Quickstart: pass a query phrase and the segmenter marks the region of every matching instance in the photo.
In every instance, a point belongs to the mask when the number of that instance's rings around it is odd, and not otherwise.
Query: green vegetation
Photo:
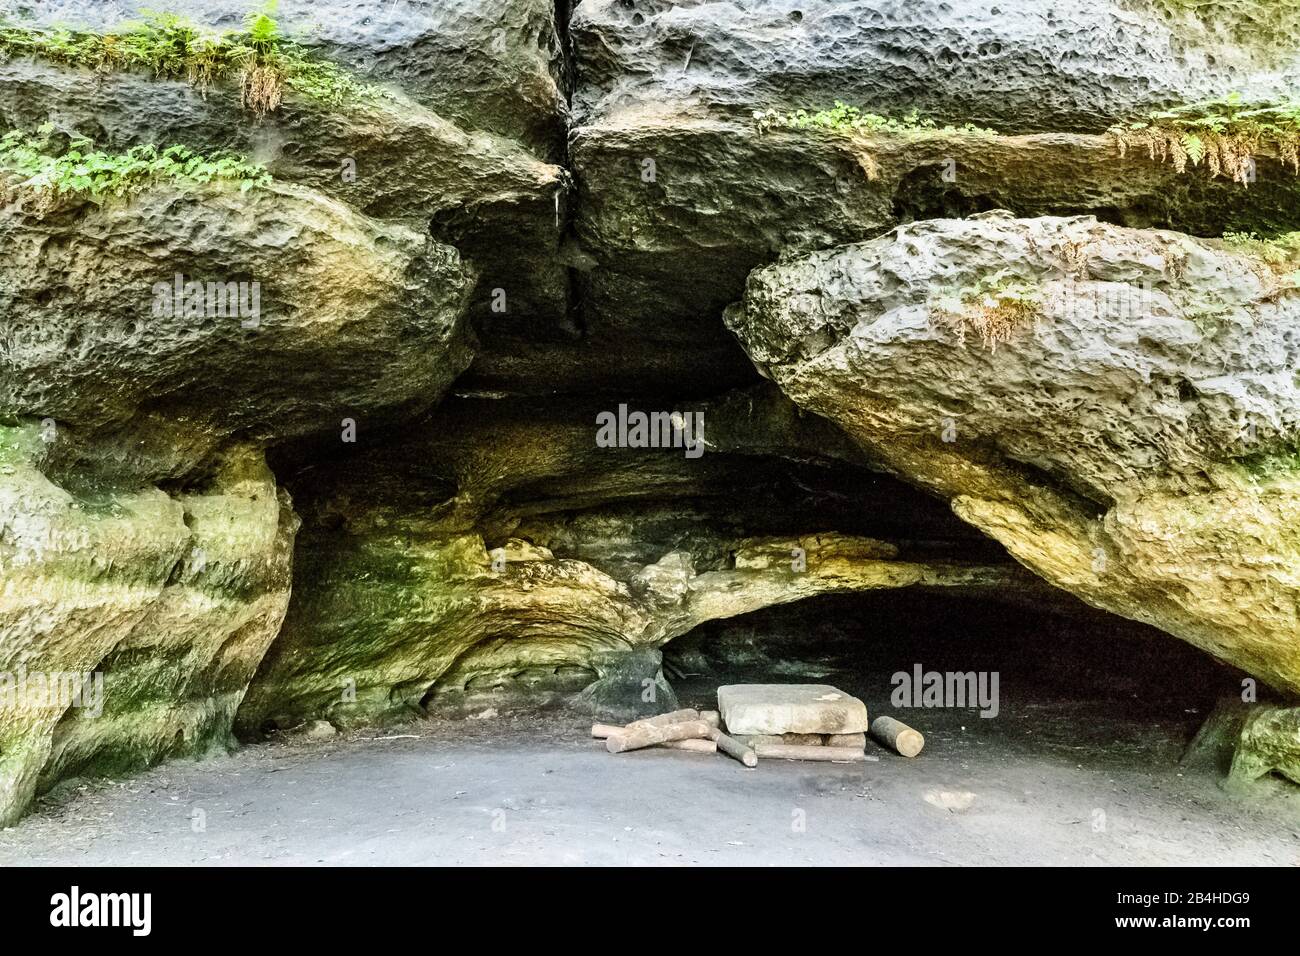
[[[1253,232],[1225,232],[1222,237],[1224,244],[1233,250],[1246,253],[1263,265],[1266,269],[1259,270],[1274,292],[1288,291],[1300,289],[1300,232],[1288,232],[1275,237],[1262,237]]]
[[[152,145],[138,145],[122,153],[108,153],[96,150],[88,139],[74,139],[62,151],[54,145],[52,126],[42,126],[35,135],[15,130],[0,138],[0,174],[10,201],[16,193],[35,195],[37,215],[56,207],[61,199],[72,197],[86,198],[97,203],[126,198],[160,181],[201,184],[218,180],[239,181],[242,192],[271,181],[266,169],[226,154],[201,155],[177,144],[160,150]]]
[[[950,125],[941,126],[932,119],[922,118],[917,110],[912,110],[899,119],[888,118],[875,113],[866,113],[841,101],[836,101],[832,108],[811,113],[805,110],[782,114],[774,110],[755,112],[754,116],[761,132],[774,128],[807,129],[820,129],[847,134],[877,134],[907,136],[926,135],[963,135],[996,136],[997,131],[968,124],[958,127]]]
[[[973,284],[941,296],[932,312],[957,332],[960,344],[964,346],[968,329],[979,333],[983,346],[995,352],[999,343],[1010,342],[1015,332],[1038,314],[1040,291],[1037,286],[1014,277],[1007,268],[982,277]]]
[[[313,57],[301,46],[284,36],[274,18],[275,0],[269,0],[260,10],[248,13],[241,31],[215,31],[199,27],[173,13],[148,13],[144,21],[107,34],[61,29],[35,29],[14,25],[0,26],[0,55],[29,56],[106,73],[121,70],[146,70],[159,78],[184,79],[204,94],[217,82],[232,80],[238,82],[242,106],[260,117],[278,108],[286,89],[334,107],[377,96],[375,88],[359,82],[337,65]]]
[[[1300,473],[1300,450],[1291,442],[1282,441],[1272,447],[1233,459],[1249,478],[1259,482],[1265,483],[1278,479],[1292,479]]]
[[[898,120],[867,112],[837,100],[830,109],[813,112],[799,110],[792,113],[782,113],[776,110],[754,111],[753,116],[760,134],[775,129],[807,130],[822,131],[847,137],[857,145],[859,162],[869,179],[877,178],[878,168],[873,156],[862,148],[863,142],[871,136],[918,137],[976,136],[991,137],[998,135],[996,131],[967,124],[962,126],[942,125],[931,119],[922,117],[914,109]]]
[[[1261,237],[1253,232],[1225,232],[1221,238],[1227,245],[1249,252],[1257,256],[1270,265],[1280,265],[1294,262],[1300,255],[1300,232],[1291,232],[1270,238]]]
[[[1212,176],[1225,176],[1246,185],[1254,179],[1254,155],[1262,149],[1271,150],[1300,174],[1300,102],[1247,104],[1238,93],[1223,98],[1200,102],[1150,114],[1146,121],[1111,127],[1110,132],[1117,144],[1122,159],[1130,149],[1145,149],[1152,160],[1171,163],[1179,173],[1204,163]]]

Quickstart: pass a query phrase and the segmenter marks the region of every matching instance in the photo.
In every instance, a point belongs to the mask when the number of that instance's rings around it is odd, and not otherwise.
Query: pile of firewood
[[[591,727],[592,738],[605,739],[607,752],[620,753],[649,748],[662,748],[709,754],[721,752],[751,768],[757,765],[759,758],[767,758],[843,762],[865,761],[866,734],[824,734],[790,733],[775,735],[729,735],[722,730],[719,712],[687,708],[632,722],[624,726],[596,723]],[[920,733],[892,718],[880,716],[869,727],[873,738],[904,756],[911,757],[920,752],[925,740]]]
[[[611,753],[619,753],[651,747],[661,747],[705,753],[721,752],[739,761],[746,767],[755,767],[759,758],[752,748],[721,731],[719,714],[715,711],[699,711],[688,708],[632,722],[625,726],[595,724],[592,728],[592,737],[606,739],[606,749]]]

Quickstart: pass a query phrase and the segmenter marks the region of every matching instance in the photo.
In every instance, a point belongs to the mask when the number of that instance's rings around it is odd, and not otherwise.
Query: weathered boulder
[[[747,272],[785,255],[874,238],[900,222],[1005,208],[1024,216],[1092,213],[1109,221],[1213,235],[1229,229],[1275,234],[1300,222],[1300,193],[1292,170],[1261,157],[1257,182],[1248,190],[1195,169],[1183,174],[1135,155],[1122,162],[1105,129],[1156,109],[1239,93],[1250,99],[1288,99],[1300,64],[1287,38],[1300,31],[1294,10],[1215,6],[1212,16],[1187,5],[1109,1],[1079,9],[1051,0],[1005,3],[994,0],[691,0],[586,0],[574,9],[570,31],[575,68],[570,156],[578,186],[573,227],[585,259],[575,276],[586,343],[618,357],[621,343],[636,342],[642,369],[613,366],[624,379],[655,378],[684,390],[743,386],[753,375],[717,328],[716,314],[741,294]],[[826,110],[838,100],[900,120],[919,111],[919,123],[854,139],[828,129],[760,132],[752,113]],[[921,127],[928,123],[991,126],[1003,136]],[[558,366],[573,368],[572,349],[556,343],[547,353]]]
[[[222,87],[199,93],[188,82],[123,71],[102,73],[34,59],[16,59],[0,64],[0,127],[31,131],[48,123],[65,134],[89,136],[100,149],[121,152],[142,144],[183,145],[202,153],[221,151],[254,158],[280,182],[308,186],[373,218],[393,220],[455,247],[481,275],[468,307],[482,330],[546,332],[563,325],[568,305],[568,270],[558,251],[568,203],[568,177],[562,168],[540,160],[519,143],[488,132],[468,131],[396,90],[332,106],[289,91],[279,109],[258,120],[240,107],[237,90]],[[504,313],[493,312],[494,290],[505,290]]]
[[[671,100],[748,113],[751,108],[819,109],[838,98],[885,114],[914,108],[945,121],[996,126],[1011,132],[1104,130],[1116,117],[1237,92],[1264,97],[1290,93],[1300,69],[1294,49],[1300,22],[1291,8],[1272,11],[1260,5],[1215,5],[1199,15],[1196,5],[1110,1],[1070,6],[1054,0],[766,0],[585,0],[574,9],[571,28],[576,64],[575,109],[579,123],[589,124],[634,104]]]
[[[1300,426],[1300,393],[1294,375],[1300,356],[1300,300],[1292,275],[1277,273],[1258,256],[1174,233],[1120,228],[1086,217],[1019,220],[1002,215],[913,223],[875,241],[828,250],[758,270],[727,319],[752,356],[795,402],[836,422],[896,473],[949,499],[956,514],[1002,543],[1024,565],[1095,606],[1162,628],[1288,692],[1300,691],[1300,541],[1293,532],[1300,514],[1300,485],[1293,451]]]
[[[1259,705],[1250,708],[1243,722],[1230,770],[1230,780],[1240,783],[1252,782],[1269,773],[1274,773],[1300,785],[1300,708]]]
[[[662,654],[658,649],[642,647],[629,651],[597,654],[588,659],[587,665],[598,677],[567,702],[571,709],[590,714],[597,719],[625,724],[637,719],[678,710],[679,702],[675,693],[665,678],[662,669]]]
[[[8,207],[0,222],[0,340],[0,415],[49,418],[67,434],[54,450],[98,474],[119,473],[145,477],[183,477],[238,433],[263,441],[342,428],[341,419],[419,411],[433,405],[469,360],[462,319],[474,278],[455,251],[403,226],[374,221],[305,188],[274,184],[246,190],[220,182],[184,190],[164,183],[126,201],[99,206],[75,200],[44,213],[20,205]]]
[[[273,13],[282,34],[353,70],[370,81],[395,87],[468,129],[486,130],[521,141],[542,155],[559,155],[565,104],[561,86],[563,69],[555,6],[543,0],[448,0],[434,4],[413,0],[332,0],[327,5],[309,0],[277,0]],[[43,0],[38,4],[17,3],[20,22],[107,32],[140,20],[139,12],[129,5],[107,4],[92,0]],[[237,31],[243,27],[245,14],[258,6],[241,0],[186,0],[180,12],[201,26]]]
[[[115,7],[73,1],[27,12],[13,27],[45,41],[4,43],[11,57],[0,65],[0,126],[29,131],[48,123],[62,133],[90,137],[101,149],[122,150],[142,144],[184,145],[203,153],[221,150],[257,159],[280,181],[308,185],[375,218],[394,219],[455,247],[480,276],[468,307],[485,353],[479,377],[487,387],[534,388],[546,378],[545,359],[533,359],[528,350],[571,342],[580,334],[569,316],[569,262],[560,245],[569,214],[569,176],[556,162],[563,156],[565,104],[558,88],[558,45],[552,5],[527,0],[427,5],[353,0],[344,9],[289,2],[277,8],[282,48],[306,52],[324,68],[341,72],[335,80],[285,87],[279,107],[259,117],[243,107],[234,67],[208,85],[196,85],[180,71],[129,70],[120,64],[71,65],[47,30],[71,27],[79,44],[140,25]],[[213,0],[184,11],[203,27],[240,30],[247,5]]]
[[[1187,768],[1210,771],[1222,777],[1227,787],[1249,789],[1271,774],[1300,784],[1300,708],[1238,697],[1221,698],[1201,727],[1182,758],[1181,765]]]
[[[1247,188],[1196,168],[1181,173],[1134,150],[1123,158],[1108,135],[1045,133],[1020,136],[937,130],[847,136],[819,130],[760,130],[752,120],[722,119],[670,103],[629,109],[574,130],[571,150],[578,187],[574,228],[593,263],[578,275],[587,343],[618,355],[621,343],[639,342],[638,354],[659,379],[698,389],[744,384],[752,373],[717,326],[716,314],[741,294],[748,271],[781,257],[876,237],[901,222],[1005,208],[1023,216],[1090,213],[1125,225],[1166,227],[1215,236],[1226,230],[1275,234],[1300,222],[1300,181],[1291,168],[1264,154],[1257,158],[1257,180]]]
[[[231,744],[230,723],[261,657],[277,634],[288,603],[293,540],[298,521],[256,448],[232,447],[203,481],[169,493],[152,486],[127,484],[63,485],[43,471],[54,435],[35,424],[0,428],[0,824],[14,821],[35,793],[69,774],[132,771],[164,756],[201,753]]]

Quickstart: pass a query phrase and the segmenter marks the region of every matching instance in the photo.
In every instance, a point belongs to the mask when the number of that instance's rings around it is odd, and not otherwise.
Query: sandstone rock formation
[[[398,224],[370,221],[342,204],[298,187],[274,185],[246,192],[220,183],[182,190],[160,186],[119,205],[96,206],[80,202],[45,213],[12,208],[0,244],[7,278],[0,329],[7,346],[0,362],[0,409],[7,415],[47,417],[68,426],[67,444],[92,457],[95,471],[182,478],[236,434],[282,438],[339,426],[342,418],[432,405],[469,361],[462,320],[473,278],[456,251]]]
[[[1234,753],[1230,773],[1232,779],[1244,783],[1250,783],[1269,773],[1275,773],[1295,783],[1300,783],[1300,708],[1258,707],[1246,715]]]
[[[544,155],[562,148],[564,101],[560,32],[554,5],[536,0],[448,0],[433,5],[415,0],[332,0],[328,5],[308,0],[277,0],[273,12],[285,34],[369,80],[399,88],[464,129],[494,132]],[[109,32],[140,20],[140,11],[127,5],[98,3],[94,0],[43,0],[38,4],[20,4],[23,23]],[[150,8],[161,12],[174,9],[200,26],[232,30],[240,28],[247,14],[264,6],[233,0],[186,0],[185,4]]]
[[[1278,276],[1262,261],[1177,234],[1110,227],[1087,217],[1022,219],[995,215],[917,223],[870,242],[829,250],[759,270],[749,280],[744,305],[727,316],[753,356],[797,403],[842,425],[862,446],[901,474],[949,499],[958,515],[1003,543],[1014,556],[1044,578],[1102,608],[1164,628],[1290,692],[1300,691],[1296,577],[1300,551],[1293,533],[1298,504],[1293,447],[1300,421],[1300,396],[1295,383],[1300,301],[1292,276]]]
[[[114,52],[137,12],[86,0],[10,4],[0,39],[0,171],[0,692],[0,822],[67,774],[127,769],[279,727],[325,717],[341,725],[503,705],[562,703],[602,714],[636,713],[641,687],[671,701],[659,650],[703,622],[822,594],[916,586],[1068,612],[1074,599],[1165,629],[1289,694],[1300,691],[1295,575],[1296,302],[1294,242],[1264,242],[1300,224],[1299,130],[1285,126],[1297,71],[1294,15],[1252,4],[1215,18],[1189,4],[854,0],[585,0],[571,7],[532,0],[279,0],[261,82],[293,60],[307,78],[250,108],[245,65],[208,78],[203,61],[127,66]],[[1198,105],[1211,113],[1257,102],[1281,109],[1280,134],[1141,147],[1148,112]],[[704,416],[699,457],[677,448],[601,447],[596,422],[621,407]],[[259,287],[257,316],[187,313],[158,299],[175,279]],[[103,710],[6,690],[18,674],[102,674]],[[194,0],[165,38],[172,55],[192,30],[246,31],[247,0]],[[889,116],[870,127],[794,121],[841,101]],[[1287,767],[1285,726],[1260,720],[1250,751]],[[183,157],[164,172],[138,169],[159,156]]]
[[[853,520],[817,504],[839,482],[872,480],[845,439],[816,419],[802,419],[774,392],[766,389],[691,406],[703,413],[710,450],[694,462],[677,449],[598,448],[591,439],[599,402],[450,402],[395,448],[388,442],[334,464],[315,463],[298,478],[288,478],[304,514],[292,611],[240,714],[241,729],[249,733],[319,715],[344,724],[419,713],[420,705],[453,710],[577,691],[621,668],[617,654],[653,649],[707,621],[820,594],[918,585],[967,588],[1030,583],[995,554],[973,560],[957,546],[945,551],[883,541],[863,534],[799,533],[815,524]],[[846,480],[836,471],[836,454],[858,463]],[[761,497],[752,491],[755,480],[774,487]]]
[[[37,790],[70,773],[120,772],[141,768],[164,756],[199,753],[234,743],[229,730],[252,674],[279,630],[289,599],[293,537],[299,522],[257,450],[242,445],[225,451],[202,482],[171,494],[147,483],[60,482],[42,470],[57,436],[37,425],[0,428],[0,719],[0,822],[11,823]]]
[[[1187,177],[1137,154],[1122,162],[1105,129],[1160,107],[1196,102],[1234,92],[1253,97],[1285,96],[1297,68],[1293,47],[1269,48],[1267,27],[1219,19],[1210,31],[1185,9],[1170,18],[1159,4],[1102,3],[1080,10],[1053,3],[784,1],[671,3],[586,0],[574,9],[571,31],[576,76],[571,158],[578,185],[574,231],[593,264],[578,275],[588,336],[603,345],[648,337],[656,376],[698,388],[702,380],[743,384],[744,373],[713,318],[739,296],[748,271],[779,256],[872,238],[900,222],[1006,208],[1024,216],[1094,213],[1112,221],[1216,235],[1227,229],[1272,233],[1292,229],[1299,213],[1295,179],[1271,158],[1260,157],[1258,182],[1248,191],[1205,176]],[[758,130],[754,111],[824,110],[839,99],[896,119],[915,109],[941,128],[885,132],[854,140],[823,130]],[[863,152],[873,156],[874,180],[863,170]],[[1002,135],[967,132],[971,123]]]
[[[881,113],[913,108],[945,121],[993,126],[1016,132],[1101,132],[1118,116],[1209,98],[1230,90],[1263,97],[1289,93],[1295,81],[1294,26],[1251,20],[1268,12],[1243,5],[1200,9],[1179,4],[1104,2],[1069,7],[1047,0],[954,2],[885,0],[751,0],[741,3],[705,0],[686,3],[585,0],[575,8],[571,27],[578,67],[575,108],[584,123],[592,113],[613,113],[632,103],[666,99],[695,102],[747,116],[752,107],[806,107],[828,94]]]

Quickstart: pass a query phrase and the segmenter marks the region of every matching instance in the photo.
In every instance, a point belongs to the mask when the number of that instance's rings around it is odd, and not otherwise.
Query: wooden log
[[[924,738],[922,734],[909,726],[891,717],[883,716],[875,719],[870,726],[870,731],[873,738],[902,755],[911,758],[919,754],[924,746]]]
[[[669,741],[654,746],[663,748],[683,750],[702,753],[717,753],[717,746],[712,740],[689,738],[688,739]],[[612,736],[626,732],[626,728],[622,726],[594,723],[591,732],[593,738],[602,739],[607,739]]]
[[[717,728],[710,730],[709,737],[717,746],[718,750],[742,763],[746,767],[752,768],[757,765],[758,757],[754,750],[734,738],[727,735]]]
[[[865,761],[865,752],[845,747],[828,747],[821,745],[758,743],[753,748],[758,757],[764,759],[770,758],[804,760],[831,762],[858,762]]]
[[[865,733],[858,733],[854,734],[826,734],[824,742],[826,746],[837,747],[847,747],[861,750],[865,750],[866,738]]]
[[[720,713],[715,710],[705,710],[699,712],[699,718],[710,724],[710,726],[716,729],[720,729],[721,725]]]
[[[622,733],[631,728],[643,726],[661,726],[685,720],[703,719],[698,712],[692,709],[684,709],[666,714],[633,722],[625,726],[596,723],[592,725],[591,736],[598,739],[605,739],[618,733]]]
[[[689,708],[683,708],[675,711],[637,720],[628,724],[627,728],[650,726],[663,726],[683,721],[701,719],[699,711]]]
[[[659,749],[670,749],[709,754],[716,754],[718,749],[717,745],[714,741],[707,739],[681,739],[683,740],[668,741],[653,746]]]
[[[640,749],[669,741],[693,738],[708,738],[712,729],[704,721],[694,720],[678,722],[660,726],[652,725],[630,725],[621,732],[607,738],[606,749],[611,753],[618,753]]]
[[[741,735],[736,737],[751,747],[761,744],[785,744],[809,746],[821,746],[825,735],[819,734],[790,733],[775,735]]]

